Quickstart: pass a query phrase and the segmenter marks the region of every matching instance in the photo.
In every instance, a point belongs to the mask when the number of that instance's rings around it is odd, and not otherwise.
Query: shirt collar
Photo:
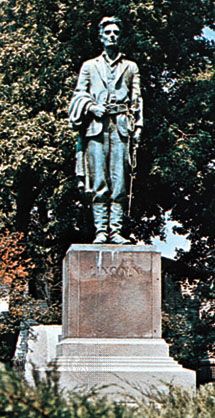
[[[103,51],[102,55],[106,62],[111,66],[113,66],[119,62],[124,57],[124,53],[123,55],[120,51],[117,56],[113,61],[110,59],[105,51]]]

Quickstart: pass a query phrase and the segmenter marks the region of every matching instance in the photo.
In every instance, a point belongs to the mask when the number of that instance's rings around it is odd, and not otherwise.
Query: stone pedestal
[[[149,250],[142,246],[95,245],[73,245],[69,250],[64,261],[63,276],[63,338],[156,338],[161,337],[161,297],[160,254]]]
[[[72,245],[68,251],[64,261],[63,284],[63,327],[62,338],[56,348],[56,360],[61,378],[61,386],[67,390],[80,385],[85,385],[88,389],[95,385],[111,385],[106,391],[115,393],[119,391],[114,384],[120,384],[126,393],[134,394],[134,383],[144,390],[153,385],[160,389],[165,387],[164,382],[171,383],[195,389],[195,372],[185,369],[169,357],[168,346],[161,337],[161,280],[160,255],[153,247],[139,246],[89,245]]]

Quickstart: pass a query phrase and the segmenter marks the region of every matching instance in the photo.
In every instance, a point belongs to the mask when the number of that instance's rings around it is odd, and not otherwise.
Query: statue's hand
[[[96,117],[100,118],[105,114],[106,110],[106,108],[102,105],[91,105],[89,109]]]
[[[133,135],[133,137],[132,137],[134,145],[138,145],[140,143],[142,131],[142,128],[138,127],[137,127],[134,132]]]

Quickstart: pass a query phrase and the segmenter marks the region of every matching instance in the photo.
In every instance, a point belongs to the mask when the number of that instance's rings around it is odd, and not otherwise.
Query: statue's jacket
[[[81,176],[85,175],[84,153],[86,140],[101,134],[103,127],[103,119],[96,118],[92,113],[88,111],[91,104],[100,104],[106,107],[109,99],[109,94],[104,54],[84,62],[81,68],[78,80],[69,108],[69,116],[70,126],[74,129],[78,129],[80,134],[77,144],[77,157],[76,174]],[[121,58],[118,63],[114,83],[115,104],[127,104],[129,111],[126,113],[121,113],[116,116],[116,120],[117,128],[120,134],[125,137],[129,137],[131,129],[131,117],[137,127],[143,127],[143,107],[140,86],[140,78],[138,66],[135,62],[128,60],[121,53]]]

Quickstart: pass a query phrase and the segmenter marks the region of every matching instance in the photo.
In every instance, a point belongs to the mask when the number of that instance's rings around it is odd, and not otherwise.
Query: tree
[[[28,290],[31,279],[31,275],[35,267],[31,259],[26,258],[26,247],[24,243],[24,234],[19,232],[11,233],[7,230],[4,234],[0,234],[0,299],[7,300],[9,305],[8,312],[1,312],[0,317],[1,321],[0,326],[0,357],[1,361],[8,361],[13,356],[18,335],[21,328],[30,326],[30,321],[43,322],[53,322],[53,317],[59,316],[59,308],[54,305],[51,307],[42,307],[41,300],[36,300],[30,296]]]
[[[1,360],[10,359],[11,355],[13,354],[20,324],[20,321],[24,318],[26,309],[26,302],[28,298],[27,293],[27,285],[29,273],[33,266],[32,262],[28,259],[24,259],[23,255],[24,251],[24,247],[21,242],[23,238],[23,234],[17,233],[10,234],[8,230],[4,235],[0,233],[0,293],[1,299],[8,300],[9,306],[9,310],[8,314],[1,313],[1,317],[0,334],[1,338],[0,349],[0,354]]]
[[[50,304],[60,300],[61,280],[61,261],[70,242],[90,242],[93,232],[88,200],[84,200],[77,192],[74,174],[75,135],[67,126],[67,108],[81,63],[85,60],[100,53],[101,49],[97,36],[97,25],[102,16],[116,14],[122,19],[124,26],[121,49],[126,53],[129,47],[129,57],[137,62],[140,68],[145,108],[144,112],[145,122],[143,141],[138,154],[138,171],[135,183],[132,218],[127,220],[127,232],[132,231],[136,239],[144,239],[148,244],[154,234],[164,236],[163,228],[165,211],[172,208],[172,218],[182,223],[181,233],[188,233],[192,244],[189,263],[193,263],[193,253],[197,263],[201,255],[197,250],[199,242],[204,248],[213,246],[214,202],[212,198],[214,179],[214,151],[212,139],[212,108],[214,101],[213,85],[214,77],[211,69],[213,45],[201,36],[204,25],[213,28],[213,2],[209,0],[149,0],[145,1],[95,0],[83,0],[78,2],[73,0],[2,0],[0,13],[1,29],[0,41],[1,81],[1,109],[0,158],[1,162],[0,181],[1,199],[0,197],[1,230],[22,231],[25,235],[28,255],[36,265],[30,287],[31,293],[36,297],[47,297]]]

